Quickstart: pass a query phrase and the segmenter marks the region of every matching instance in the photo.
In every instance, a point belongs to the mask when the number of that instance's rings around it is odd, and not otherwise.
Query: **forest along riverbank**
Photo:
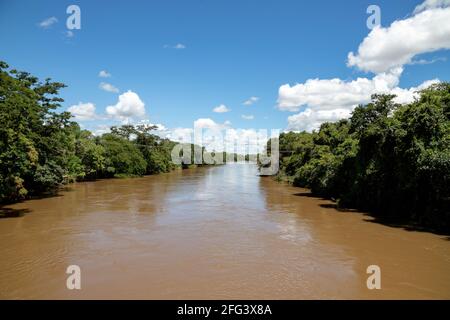
[[[306,189],[296,188],[257,175],[257,166],[249,164],[230,164],[224,166],[179,170],[164,174],[132,179],[117,179],[72,184],[57,196],[34,200],[8,206],[12,210],[26,213],[21,217],[0,219],[0,298],[171,298],[178,299],[263,298],[310,299],[325,298],[450,298],[450,241],[444,237],[429,233],[407,231],[372,222],[368,216],[355,212],[341,212],[334,209],[331,202],[310,196]],[[79,265],[82,273],[82,290],[66,290],[66,267],[73,264]],[[381,268],[382,290],[368,290],[366,286],[366,267],[376,264]]]

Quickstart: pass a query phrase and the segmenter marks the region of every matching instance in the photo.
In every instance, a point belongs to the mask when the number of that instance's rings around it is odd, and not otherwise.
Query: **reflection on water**
[[[406,231],[364,221],[365,217],[358,213],[343,213],[327,207],[328,201],[305,196],[307,191],[280,184],[268,178],[258,178],[255,165],[231,164],[224,166],[186,170],[142,178],[78,183],[56,197],[29,201],[9,207],[18,210],[30,210],[22,217],[0,219],[0,298],[120,298],[157,299],[284,298],[288,299],[347,298],[450,298],[450,242],[436,235]],[[80,265],[82,273],[82,290],[67,291],[65,269],[72,264]],[[372,264],[380,265],[382,273],[382,290],[367,290],[366,285],[366,267]]]

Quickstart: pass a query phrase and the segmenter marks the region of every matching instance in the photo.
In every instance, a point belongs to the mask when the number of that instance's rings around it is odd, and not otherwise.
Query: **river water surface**
[[[134,179],[107,180],[74,184],[57,196],[11,205],[10,209],[28,211],[23,216],[0,219],[0,298],[117,299],[309,299],[450,298],[450,240],[443,236],[395,228],[368,221],[370,218],[361,213],[336,211],[330,201],[311,197],[306,190],[292,187],[258,176],[256,166],[249,164],[230,164],[225,166],[192,169]],[[76,264],[81,268],[81,290],[67,290],[66,285],[66,267]],[[368,265],[378,265],[381,269],[381,290],[369,290],[366,285]]]

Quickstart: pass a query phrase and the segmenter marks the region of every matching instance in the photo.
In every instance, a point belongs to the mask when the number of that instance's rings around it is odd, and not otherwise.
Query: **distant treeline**
[[[443,230],[450,232],[450,83],[440,83],[420,92],[420,97],[410,104],[400,105],[393,102],[394,95],[374,95],[370,104],[357,106],[350,119],[332,123],[323,123],[317,132],[284,133],[279,136],[279,147],[281,151],[279,179],[288,179],[296,186],[310,188],[314,194],[336,200],[339,207],[355,208],[371,212],[377,217],[390,221],[400,221]],[[270,140],[266,149],[270,150]]]
[[[175,165],[171,158],[171,152],[176,143],[167,139],[163,139],[151,133],[156,127],[141,125],[126,125],[111,128],[111,132],[98,137],[86,130],[81,130],[76,122],[71,121],[71,114],[67,112],[55,112],[63,100],[58,95],[59,90],[66,85],[47,79],[43,82],[28,73],[11,70],[6,63],[0,61],[0,203],[20,200],[29,196],[51,191],[62,184],[75,181],[102,178],[138,176],[168,172],[176,168],[187,168],[188,164]],[[190,145],[191,152],[194,153],[194,145]]]

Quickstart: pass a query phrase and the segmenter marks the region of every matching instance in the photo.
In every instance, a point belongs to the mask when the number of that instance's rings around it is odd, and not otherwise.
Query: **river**
[[[423,232],[408,231],[375,223],[362,213],[336,211],[330,201],[311,197],[307,190],[293,187],[257,175],[257,168],[251,164],[230,164],[222,166],[174,171],[170,173],[131,179],[117,179],[73,184],[56,196],[23,202],[8,207],[18,212],[26,211],[23,216],[0,219],[0,298],[7,299],[235,299],[385,299],[408,298],[419,299],[450,298],[450,242],[447,237]],[[66,267],[77,264],[81,269],[81,290],[67,290],[66,285]],[[366,281],[369,276],[365,271],[369,265],[379,265],[381,272],[381,289],[368,290]]]

